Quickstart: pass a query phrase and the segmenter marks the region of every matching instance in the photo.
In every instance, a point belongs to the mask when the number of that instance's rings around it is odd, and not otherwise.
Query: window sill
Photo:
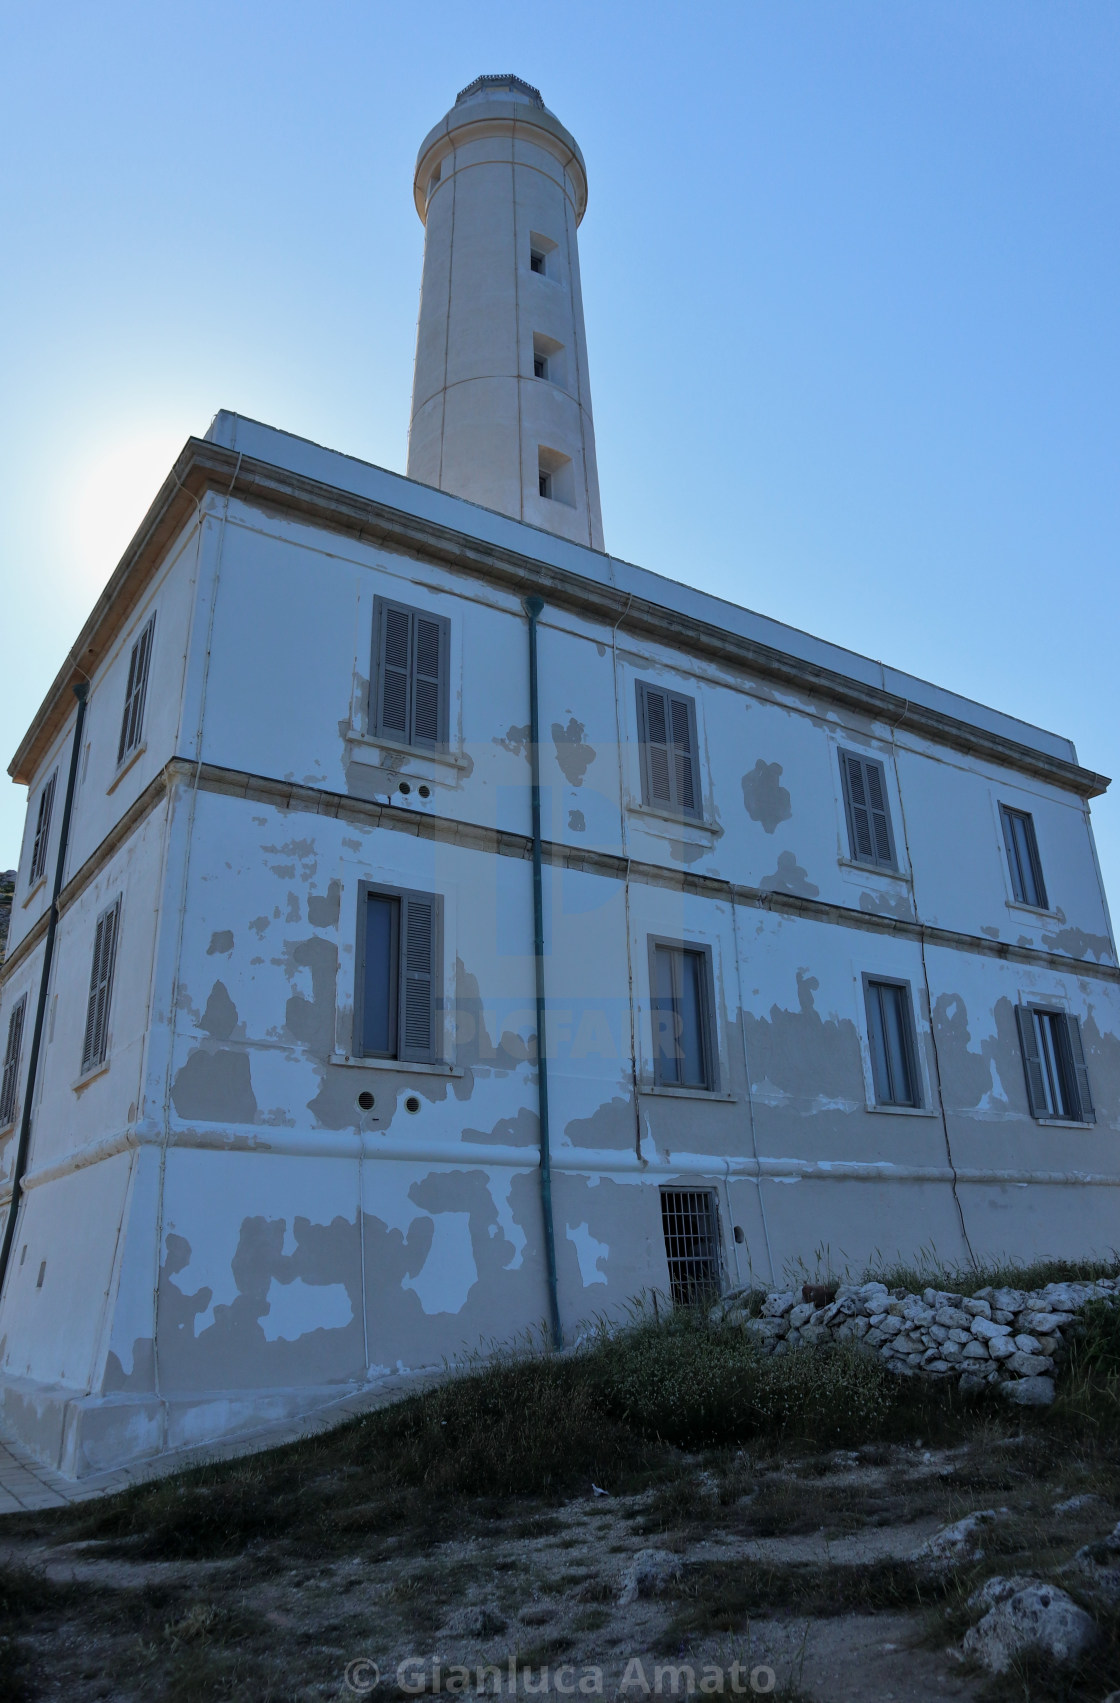
[[[861,876],[876,875],[910,886],[912,882],[910,871],[869,863],[865,863],[848,857],[840,856],[837,861],[840,867],[857,871]]]
[[[110,795],[133,766],[147,750],[147,743],[145,739],[128,754],[123,760],[106,788],[106,794]]]
[[[333,1053],[328,1060],[332,1065],[378,1071],[388,1071],[460,1078],[465,1075],[464,1069],[445,1062],[426,1063],[339,1053]]]
[[[1094,1122],[1092,1123],[1081,1120],[1076,1120],[1044,1117],[1034,1119],[1035,1122],[1044,1127],[1054,1127],[1062,1129],[1074,1129],[1090,1131],[1097,1129],[1098,1125]]]
[[[461,754],[446,748],[442,749],[414,746],[382,737],[376,737],[352,727],[346,736],[348,745],[359,748],[354,752],[355,760],[384,768],[389,766],[373,753],[385,753],[388,758],[397,755],[406,756],[415,763],[427,763],[459,773],[469,771],[471,765]],[[408,770],[408,779],[416,771]]]
[[[940,1115],[937,1108],[922,1106],[899,1106],[886,1104],[868,1103],[866,1108],[869,1112],[879,1115],[913,1117],[936,1118]]]
[[[112,1057],[108,1056],[103,1062],[81,1075],[70,1084],[73,1092],[80,1093],[92,1082],[109,1070]]]
[[[722,832],[703,818],[684,815],[631,801],[627,807],[629,814],[648,818],[652,822],[674,830],[679,835],[681,831],[693,831],[701,842],[715,844]]]
[[[46,873],[44,872],[30,889],[21,904],[25,909],[46,885]]]
[[[737,1095],[718,1090],[648,1084],[639,1087],[639,1095],[694,1100],[706,1100],[724,1103],[735,1103],[739,1099]]]
[[[1029,905],[1023,902],[1012,900],[1006,900],[1006,907],[1009,911],[1018,912],[1048,922],[1059,923],[1063,920],[1058,913],[1053,910],[1038,906]]]
[[[0,1126],[0,1141],[13,1134],[16,1129],[18,1119],[16,1115],[11,1119]]]

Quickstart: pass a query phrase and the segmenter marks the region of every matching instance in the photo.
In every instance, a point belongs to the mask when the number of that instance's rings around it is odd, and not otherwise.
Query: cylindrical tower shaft
[[[531,87],[513,76],[477,78],[420,146],[414,185],[415,202],[426,231],[407,468],[408,476],[601,550],[603,541],[576,235],[586,204],[586,173],[579,147]]]

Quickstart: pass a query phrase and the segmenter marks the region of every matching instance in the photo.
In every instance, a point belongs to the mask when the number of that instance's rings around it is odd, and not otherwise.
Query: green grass
[[[882,1282],[890,1289],[900,1288],[918,1294],[927,1287],[972,1297],[979,1289],[1003,1287],[1031,1291],[1052,1283],[1083,1282],[1120,1275],[1120,1259],[1074,1261],[1062,1260],[1041,1260],[1029,1263],[1003,1261],[972,1265],[944,1266],[932,1251],[923,1250],[914,1263],[881,1263],[867,1269],[864,1280]]]

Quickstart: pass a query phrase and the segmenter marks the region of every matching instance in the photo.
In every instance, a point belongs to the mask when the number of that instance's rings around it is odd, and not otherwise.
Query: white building
[[[428,226],[408,479],[224,412],[185,448],[60,670],[10,766],[30,797],[0,1003],[0,1201],[11,1233],[0,1305],[0,1413],[37,1451],[75,1475],[312,1407],[360,1384],[553,1320],[562,1334],[643,1289],[764,1280],[826,1247],[835,1266],[932,1247],[941,1258],[1082,1254],[1116,1244],[1120,1047],[1117,963],[1087,807],[1105,786],[1064,739],[602,553],[575,238],[587,188],[576,144],[517,79],[492,79],[468,90],[420,150],[416,199]],[[534,755],[539,756],[540,836],[534,834]]]

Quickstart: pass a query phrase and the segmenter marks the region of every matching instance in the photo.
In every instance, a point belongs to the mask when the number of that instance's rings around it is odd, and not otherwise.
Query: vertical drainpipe
[[[86,681],[72,687],[78,704],[60,834],[55,873],[49,908],[42,968],[24,1093],[22,1113],[12,1176],[12,1193],[0,1256],[0,1298],[10,1260],[29,1149],[33,1098],[35,1090],[44,1019],[53,959],[58,916],[58,901],[63,882],[78,764],[89,687]]]
[[[563,1341],[559,1309],[551,1171],[546,1025],[545,951],[542,856],[538,676],[538,619],[544,607],[541,597],[531,596],[524,603],[529,622],[530,737],[535,978],[540,1155],[540,1190],[545,1244],[551,1331],[554,1349],[562,1349]]]

